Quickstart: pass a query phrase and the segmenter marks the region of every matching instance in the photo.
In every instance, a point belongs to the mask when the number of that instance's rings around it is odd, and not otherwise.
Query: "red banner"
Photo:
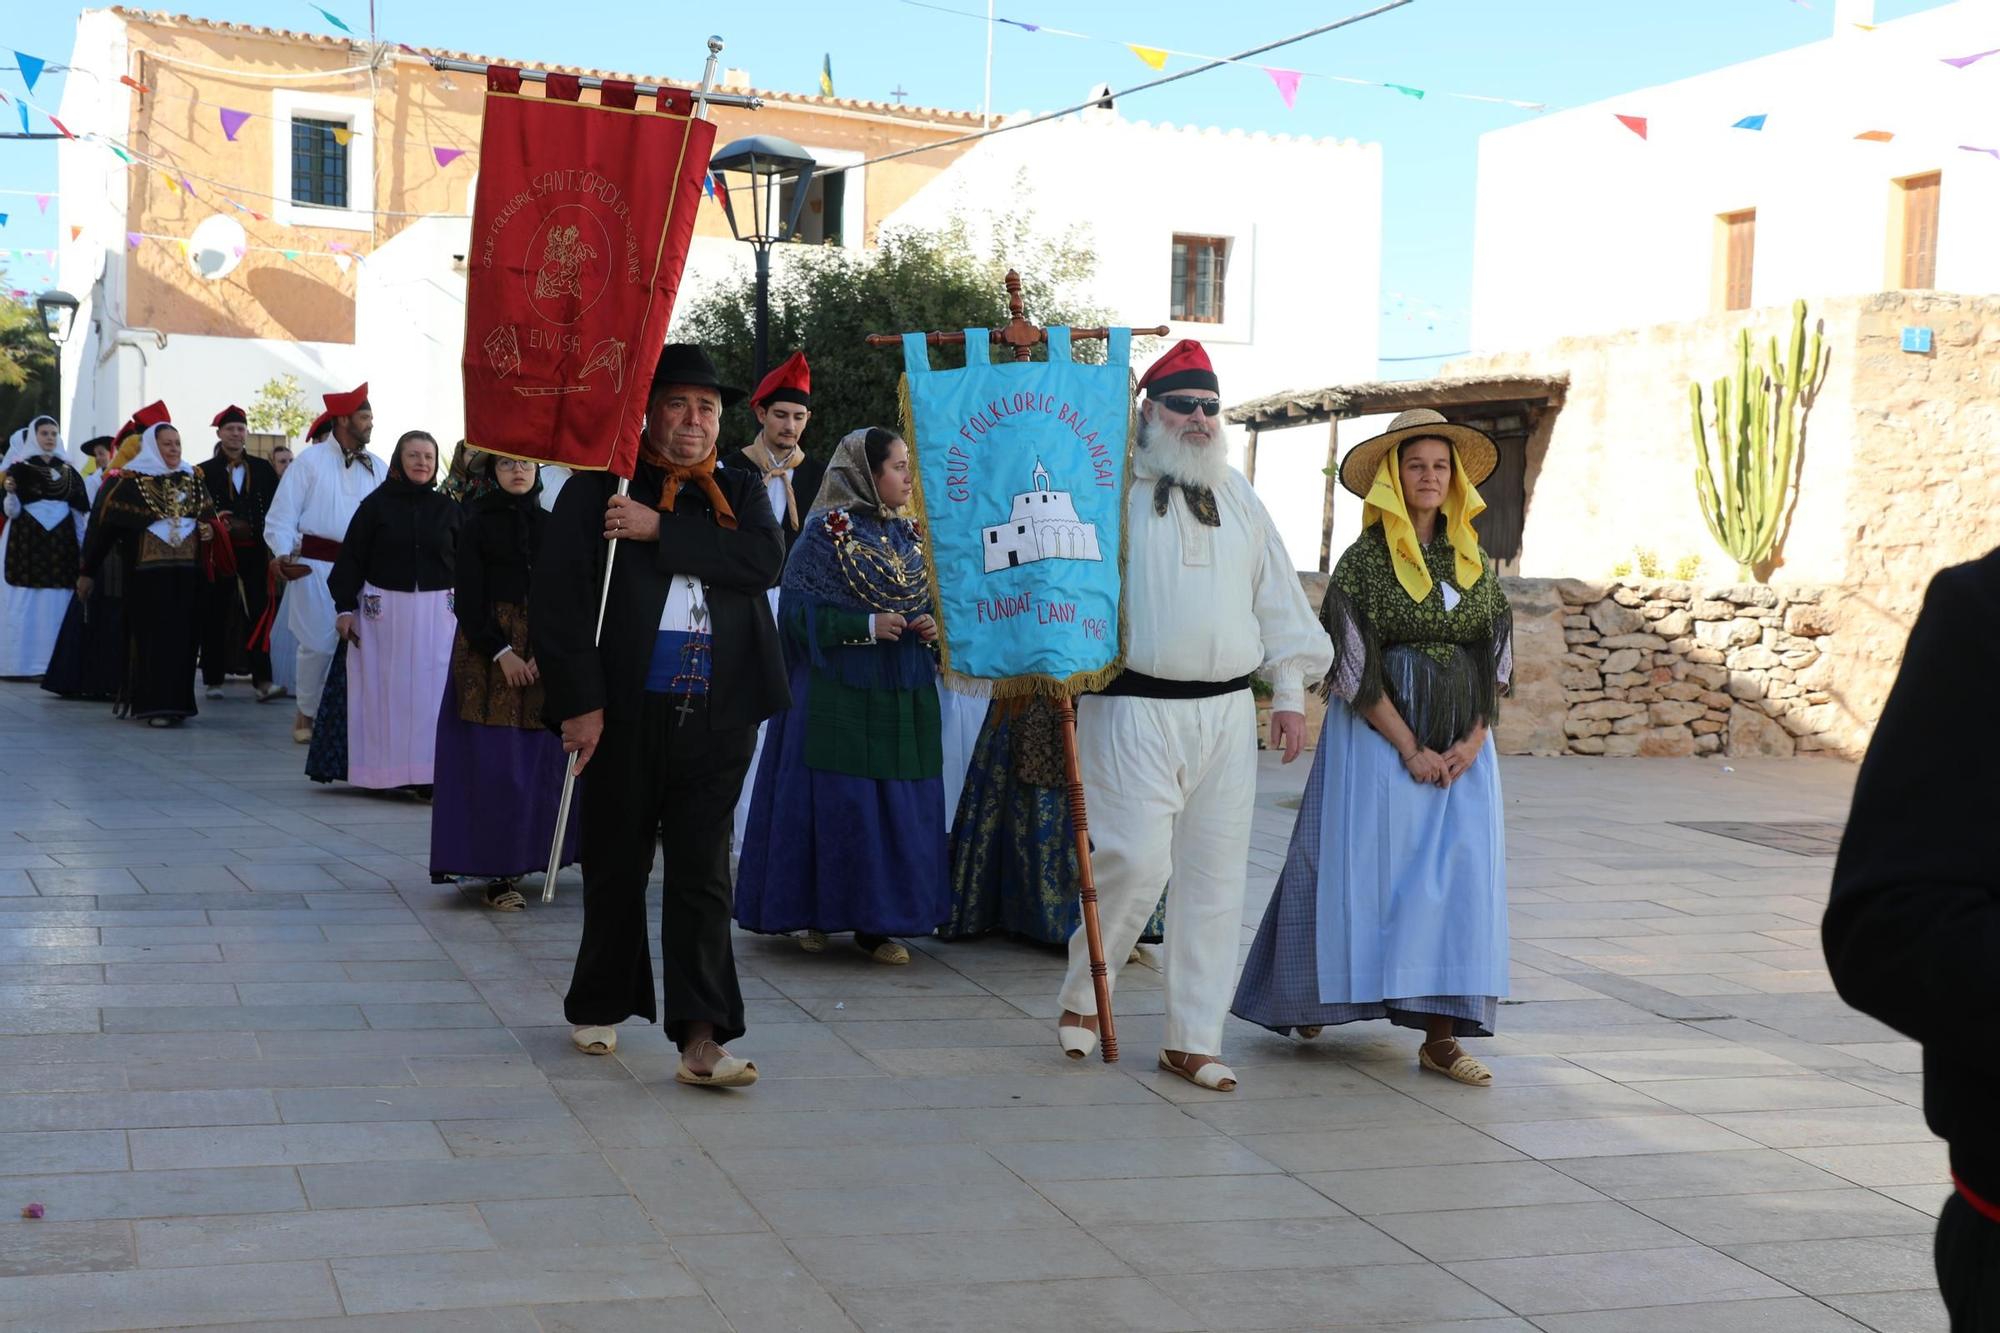
[[[630,476],[635,462],[649,383],[667,333],[714,141],[715,125],[693,117],[692,93],[668,88],[642,108],[630,83],[606,81],[599,105],[582,102],[576,77],[550,74],[545,97],[523,95],[519,70],[489,69],[477,194],[472,225],[463,367],[467,443],[487,452]]]

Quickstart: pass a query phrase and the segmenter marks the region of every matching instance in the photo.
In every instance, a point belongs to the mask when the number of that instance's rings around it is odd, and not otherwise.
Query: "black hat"
[[[725,407],[741,401],[746,395],[744,390],[723,384],[710,357],[698,344],[670,343],[663,348],[651,381],[651,390],[656,391],[664,385],[681,385],[714,389],[718,393]]]

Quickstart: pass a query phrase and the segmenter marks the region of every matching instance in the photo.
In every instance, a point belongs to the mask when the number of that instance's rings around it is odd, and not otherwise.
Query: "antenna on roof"
[[[1089,109],[1110,112],[1115,109],[1111,85],[1107,82],[1100,82],[1091,87]]]

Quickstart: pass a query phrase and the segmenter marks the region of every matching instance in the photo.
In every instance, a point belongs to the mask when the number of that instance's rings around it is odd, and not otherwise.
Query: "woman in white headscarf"
[[[82,529],[90,503],[78,460],[64,448],[56,420],[39,415],[13,437],[0,469],[4,474],[6,528],[0,540],[0,677],[35,677],[44,674],[57,639],[77,575]]]
[[[77,593],[88,601],[93,579],[114,545],[122,548],[127,562],[126,601],[130,654],[119,712],[164,728],[196,714],[194,682],[200,632],[200,613],[215,537],[213,502],[204,484],[183,456],[180,432],[166,421],[146,428],[139,451],[107,491],[84,548]]]

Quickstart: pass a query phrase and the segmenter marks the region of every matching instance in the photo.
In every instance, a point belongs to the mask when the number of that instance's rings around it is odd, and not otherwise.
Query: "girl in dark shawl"
[[[912,492],[908,445],[891,431],[870,427],[843,438],[785,568],[778,615],[790,669],[793,707],[770,720],[755,785],[736,891],[736,919],[744,928],[763,933],[805,932],[802,943],[810,953],[824,950],[827,934],[853,931],[857,946],[883,964],[907,963],[908,950],[889,936],[929,935],[949,914],[935,638],[921,531],[901,510]]]
[[[543,686],[529,646],[527,607],[532,570],[548,515],[541,509],[538,467],[531,461],[496,457],[480,468],[495,484],[466,500],[456,559],[455,612],[457,629],[437,723],[430,866],[434,882],[461,875],[485,880],[484,902],[495,910],[519,911],[527,901],[514,885],[523,874],[546,869],[565,767],[560,737],[543,726]],[[571,819],[566,834],[563,864],[573,862],[581,820]]]

